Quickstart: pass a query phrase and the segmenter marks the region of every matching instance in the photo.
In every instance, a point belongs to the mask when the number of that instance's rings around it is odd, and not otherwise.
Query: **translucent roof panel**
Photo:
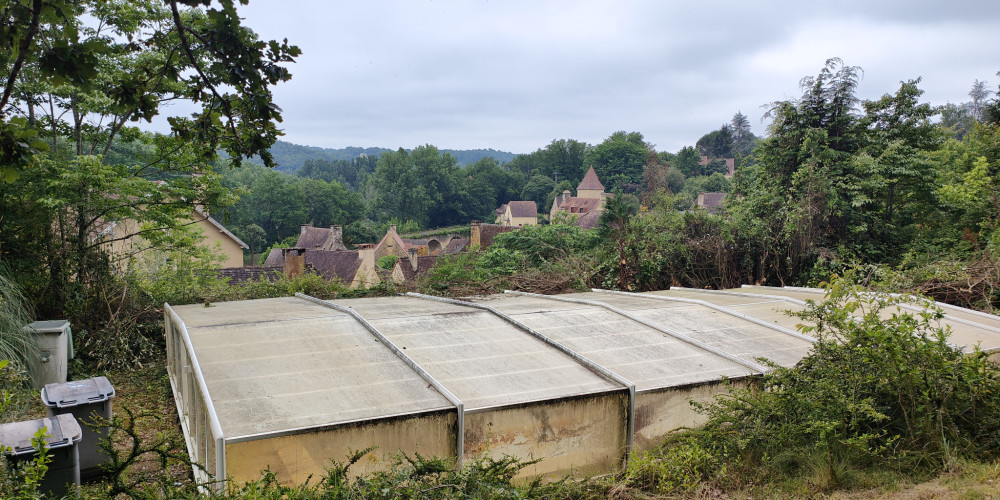
[[[629,312],[643,319],[670,329],[747,360],[764,358],[785,366],[792,366],[808,353],[813,343],[789,334],[703,305],[668,301],[653,297],[643,297],[639,294],[629,295],[590,292],[581,294],[572,294],[566,296],[601,302]]]
[[[542,297],[505,295],[488,297],[484,302],[531,328],[590,359],[634,383],[637,390],[651,390],[719,380],[722,376],[737,377],[752,374],[749,368],[602,308],[590,305],[569,303]]]
[[[277,298],[216,304],[207,308],[202,305],[179,306],[174,309],[186,324],[224,434],[230,438],[450,408],[455,407],[354,319],[350,316],[297,298]]]
[[[392,297],[338,300],[333,302],[354,309],[464,403],[466,411],[617,390],[624,387],[594,373],[567,355],[533,337],[489,312],[467,306],[447,304],[425,298]]]
[[[782,297],[775,297],[764,295],[751,296],[751,294],[727,294],[714,291],[680,290],[666,290],[664,291],[646,292],[645,295],[650,295],[693,300],[700,300],[762,320],[793,331],[798,331],[798,325],[806,323],[802,320],[787,313],[802,311],[805,307],[792,301],[787,301]]]
[[[984,350],[990,351],[1000,349],[1000,317],[954,306],[941,306],[945,317],[941,322],[942,326],[947,326],[951,328],[950,343],[968,350],[978,345]],[[803,300],[823,300],[823,290],[816,289],[766,287],[754,286],[730,290],[743,294],[757,294],[761,297],[775,296]],[[912,309],[904,309],[904,312],[916,312]],[[892,311],[886,311],[884,315],[889,316]]]

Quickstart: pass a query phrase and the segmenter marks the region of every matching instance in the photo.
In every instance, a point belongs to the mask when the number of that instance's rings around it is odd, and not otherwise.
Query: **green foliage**
[[[394,266],[398,259],[398,256],[394,255],[387,255],[382,257],[377,260],[377,265],[380,269],[391,270]]]
[[[594,167],[595,171],[604,184],[611,190],[629,184],[638,184],[641,180],[644,166],[649,155],[649,150],[641,133],[618,131],[613,134],[603,142],[588,151],[585,159],[585,163]]]
[[[7,362],[13,361],[16,366],[22,369],[29,368],[37,357],[38,345],[34,334],[23,330],[32,320],[30,304],[22,293],[20,287],[4,273],[4,266],[0,265],[0,361]]]
[[[966,354],[948,344],[948,330],[938,324],[942,312],[928,307],[915,312],[902,308],[904,299],[865,292],[845,280],[838,280],[828,287],[825,301],[810,304],[800,315],[809,324],[802,331],[819,338],[811,353],[792,368],[776,366],[762,380],[746,388],[732,387],[731,392],[708,404],[696,405],[709,419],[704,428],[680,432],[661,451],[660,461],[690,465],[665,473],[667,478],[639,479],[640,484],[660,484],[668,480],[685,481],[700,474],[702,480],[724,480],[742,483],[791,480],[806,481],[818,487],[866,487],[863,478],[880,470],[905,470],[915,474],[945,470],[964,457],[990,458],[1000,455],[1000,398],[1000,370],[978,350]]]
[[[538,479],[528,482],[518,482],[513,479],[521,470],[535,463],[507,456],[500,458],[478,457],[457,468],[448,460],[432,457],[401,455],[384,471],[348,477],[348,469],[372,449],[356,451],[344,462],[334,461],[327,473],[314,484],[290,486],[278,484],[272,472],[265,470],[260,480],[231,486],[226,494],[230,497],[252,499],[294,500],[299,499],[395,499],[399,498],[432,499],[464,498],[513,499],[555,498],[578,494],[580,487],[565,480],[545,483]]]

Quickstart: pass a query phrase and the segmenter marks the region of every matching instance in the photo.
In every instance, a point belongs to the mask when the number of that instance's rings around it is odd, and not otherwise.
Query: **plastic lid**
[[[15,456],[34,453],[38,450],[31,443],[35,435],[40,429],[47,428],[45,441],[49,448],[58,448],[72,445],[80,441],[82,437],[82,430],[78,422],[72,414],[67,413],[45,418],[0,425],[0,444],[13,449],[7,453]]]
[[[100,376],[83,380],[48,384],[41,390],[41,398],[44,404],[50,407],[54,406],[59,408],[70,407],[109,400],[116,392],[106,377]]]
[[[37,333],[60,333],[69,327],[69,321],[65,320],[46,320],[44,321],[36,321],[29,324],[24,328],[27,330],[31,330]]]

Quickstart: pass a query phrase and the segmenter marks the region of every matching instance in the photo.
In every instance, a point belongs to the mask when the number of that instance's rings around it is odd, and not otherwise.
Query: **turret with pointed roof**
[[[596,198],[600,199],[603,196],[605,187],[603,185],[599,180],[593,166],[591,166],[586,173],[583,179],[578,186],[576,196],[578,198]]]

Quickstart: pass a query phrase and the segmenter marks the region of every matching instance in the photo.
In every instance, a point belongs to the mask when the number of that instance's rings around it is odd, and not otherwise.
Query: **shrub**
[[[827,286],[826,299],[809,305],[798,315],[813,325],[801,329],[819,339],[811,353],[792,368],[776,366],[753,387],[734,390],[708,404],[696,405],[709,419],[703,428],[681,433],[660,451],[660,463],[683,463],[693,449],[702,449],[711,457],[716,457],[738,482],[798,480],[820,488],[866,486],[863,478],[884,471],[903,471],[916,476],[945,470],[963,458],[991,459],[1000,456],[1000,370],[977,349],[966,353],[948,343],[948,328],[940,326],[941,311],[927,305],[915,314],[901,307],[906,298],[865,292],[844,279]],[[678,474],[657,464],[652,479],[637,480],[638,485],[659,485]]]

